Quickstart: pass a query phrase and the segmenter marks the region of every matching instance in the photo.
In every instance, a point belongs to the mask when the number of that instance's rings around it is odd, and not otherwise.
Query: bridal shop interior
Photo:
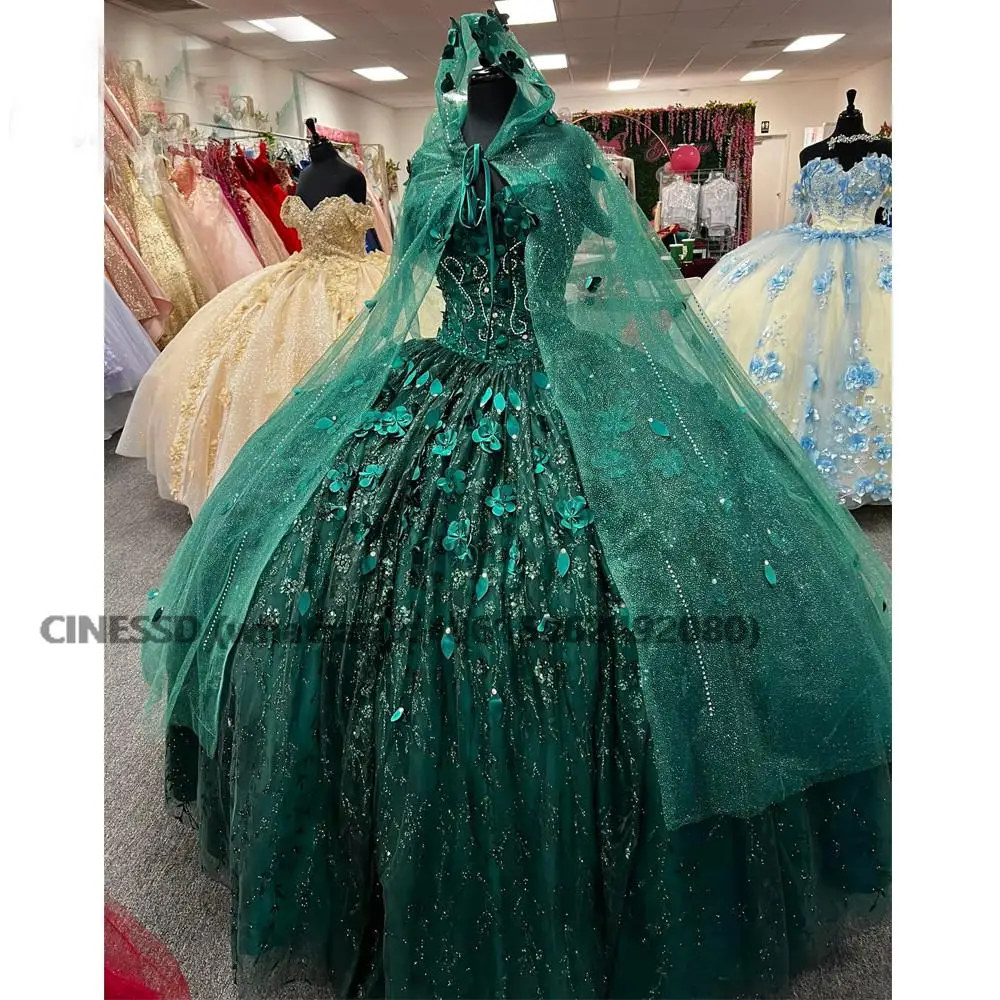
[[[437,0],[116,0],[104,4],[105,615],[156,623],[177,593],[201,601],[193,617],[222,616],[242,587],[265,622],[349,614],[412,630],[428,677],[470,664],[470,691],[448,696],[339,688],[357,731],[367,726],[393,748],[371,795],[321,770],[327,744],[293,762],[278,701],[317,684],[315,660],[286,654],[263,709],[234,680],[243,662],[265,675],[265,658],[235,642],[217,680],[218,748],[195,725],[164,729],[150,705],[198,669],[135,640],[105,644],[105,972],[131,995],[212,999],[294,995],[299,977],[331,996],[739,996],[886,998],[891,995],[891,929],[881,689],[853,728],[854,750],[792,780],[799,799],[762,798],[732,821],[724,807],[691,809],[690,818],[726,825],[727,849],[698,856],[716,872],[741,851],[766,859],[735,874],[733,896],[705,877],[699,916],[610,897],[616,847],[566,842],[581,867],[608,865],[601,889],[569,871],[561,840],[537,841],[546,862],[533,870],[509,844],[476,850],[497,828],[471,779],[442,776],[480,737],[449,751],[399,742],[429,705],[461,731],[456,700],[482,698],[484,782],[512,814],[533,809],[521,780],[582,811],[581,774],[557,760],[579,697],[559,712],[561,660],[523,652],[524,686],[539,691],[537,717],[506,700],[522,639],[500,652],[495,634],[473,649],[455,607],[529,625],[531,643],[566,642],[566,614],[611,607],[619,629],[638,587],[630,567],[647,559],[685,620],[680,648],[693,651],[684,707],[703,686],[709,718],[728,712],[712,659],[745,657],[784,588],[833,590],[875,671],[883,628],[850,604],[888,587],[892,537],[892,32],[890,0],[503,0],[475,12]],[[827,837],[804,830],[780,905],[763,868],[794,850],[759,819],[795,826],[834,781],[848,782],[846,813],[864,817],[865,858],[835,855],[859,886],[828,900],[805,855]],[[594,923],[645,916],[647,929],[691,925],[690,932],[636,934],[665,956],[668,987],[638,975],[649,960],[634,952],[629,979],[571,956],[639,946],[591,936],[585,920],[547,909],[571,883]],[[593,773],[615,770],[593,824],[628,824],[636,749],[606,751],[595,729]],[[658,746],[659,729],[632,735],[624,653],[599,698],[618,740]],[[498,778],[498,730],[515,716],[527,733],[550,732],[548,750]],[[304,470],[270,456],[309,451],[302,434],[341,448],[315,469],[316,505],[289,512]],[[639,344],[666,401],[641,410],[643,369],[617,398],[615,359]],[[772,442],[759,461],[785,464],[736,477],[719,427]],[[798,537],[841,553],[848,586],[810,576],[793,554]],[[605,497],[625,492],[651,523],[661,502],[669,529],[659,549]],[[314,911],[341,864],[353,887],[335,929]],[[801,936],[830,945],[814,955],[774,916],[810,883]],[[573,155],[607,225],[590,217],[559,172]],[[537,285],[557,249],[567,296],[550,314]],[[391,825],[394,858],[333,844],[339,827],[374,843]],[[593,355],[546,335],[568,317],[596,339]],[[245,574],[272,528],[287,514],[289,543],[275,535],[255,592]],[[435,879],[400,887],[399,870],[417,855],[416,836]],[[452,624],[436,633],[397,592],[409,588]],[[697,924],[708,912],[766,912],[756,927]],[[694,541],[673,510],[721,527],[718,544]],[[344,734],[344,772],[383,754]],[[387,639],[370,638],[335,655],[363,667]],[[453,883],[483,884],[484,910],[442,891]],[[343,402],[291,416],[336,383]],[[452,905],[469,932],[435,930],[434,920]],[[761,497],[784,490],[792,512],[785,523]],[[443,797],[435,817],[415,793],[430,781]],[[578,398],[568,355],[592,368]],[[393,816],[383,800],[407,789],[407,814]],[[673,900],[677,874],[645,874]],[[502,982],[470,972],[472,947]],[[250,760],[251,730],[267,735],[269,750]],[[769,712],[792,712],[789,695],[770,692]],[[447,816],[475,828],[469,840],[451,837]],[[676,958],[687,933],[700,973]],[[842,803],[829,799],[824,831],[838,826]],[[242,542],[214,527],[238,515]],[[205,761],[225,757],[232,788]],[[796,635],[775,653],[788,670]],[[365,868],[392,874],[364,889]],[[571,581],[575,604],[550,597]],[[398,354],[379,353],[405,327]],[[688,604],[703,563],[714,567]],[[743,552],[758,525],[764,548]],[[534,930],[499,933],[505,918]],[[420,764],[442,753],[435,779]],[[704,497],[684,484],[704,474]],[[334,799],[321,820],[308,809]]]

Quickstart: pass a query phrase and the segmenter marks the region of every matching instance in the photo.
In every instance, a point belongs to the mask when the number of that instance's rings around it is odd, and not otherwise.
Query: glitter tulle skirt
[[[761,235],[729,254],[698,286],[695,295],[734,356],[847,507],[892,501],[891,353],[892,252],[891,229],[882,225],[854,230],[823,229],[818,226],[794,225]]]
[[[241,989],[259,996],[294,978],[344,997],[732,997],[773,992],[826,947],[852,919],[880,913],[889,889],[889,777],[886,767],[836,777],[746,819],[718,816],[673,831],[664,825],[635,647],[585,506],[569,433],[534,360],[493,368],[431,340],[407,345],[376,405],[344,448],[328,456],[329,473],[295,520],[265,571],[227,665],[217,751],[207,755],[191,730],[174,726],[167,734],[167,793],[176,810],[197,824],[203,864],[231,886],[234,965]],[[305,447],[321,449],[328,438],[320,421]]]
[[[144,458],[150,471],[156,476],[160,496],[186,505],[194,517],[243,444],[261,426],[379,288],[389,261],[382,253],[354,258],[313,260],[300,254],[245,277],[218,294],[185,325],[141,382],[117,450],[123,455]]]

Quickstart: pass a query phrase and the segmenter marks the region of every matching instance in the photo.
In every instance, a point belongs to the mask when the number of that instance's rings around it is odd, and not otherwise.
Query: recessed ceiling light
[[[568,63],[566,54],[544,54],[530,57],[534,65],[539,70],[550,70],[567,68]]]
[[[262,33],[265,29],[249,22],[244,20],[223,21],[226,26],[242,34]]]
[[[394,68],[387,66],[381,67],[372,67],[368,68],[354,69],[353,72],[375,82],[381,82],[403,80],[408,78],[403,74]]]
[[[804,51],[815,50],[824,48],[845,37],[844,33],[809,35],[800,37],[787,46],[783,51],[788,52]]]
[[[621,79],[608,82],[608,89],[612,91],[622,91],[638,89],[642,80],[636,78],[631,79]]]
[[[556,22],[557,18],[553,0],[497,0],[496,7],[499,13],[508,15],[510,25],[517,25]]]
[[[747,73],[739,79],[743,82],[751,82],[762,81],[772,79],[781,73],[783,69],[762,69],[752,71]]]
[[[308,19],[300,16],[265,19],[252,19],[249,23],[263,30],[276,35],[289,42],[305,42],[334,39],[335,36]]]

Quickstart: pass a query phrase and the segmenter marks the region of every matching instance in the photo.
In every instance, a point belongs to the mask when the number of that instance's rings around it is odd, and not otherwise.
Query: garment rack
[[[197,122],[195,126],[211,129],[224,129],[249,135],[279,138],[299,142],[310,142],[307,136],[297,136],[258,129],[249,129],[227,125],[220,123],[211,124]],[[352,143],[334,142],[328,139],[334,146],[353,149]]]

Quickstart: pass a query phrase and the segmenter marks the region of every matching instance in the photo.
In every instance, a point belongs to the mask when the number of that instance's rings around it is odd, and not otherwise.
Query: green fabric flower
[[[472,36],[481,50],[480,63],[487,67],[496,62],[506,29],[505,19],[494,10],[490,10],[484,15],[480,16],[471,29]]]
[[[514,51],[508,51],[499,56],[499,61],[500,68],[511,77],[523,71],[525,65],[523,60]]]
[[[453,553],[461,560],[468,559],[470,552],[469,548],[470,522],[467,518],[450,522],[446,535],[442,542],[445,551]]]
[[[375,426],[381,417],[380,411],[370,410],[361,415],[357,429],[354,432],[354,436],[360,438],[365,437]]]
[[[502,517],[517,510],[516,496],[514,487],[507,485],[501,485],[494,488],[491,493],[485,500],[485,504],[491,511],[494,516]]]
[[[455,90],[456,86],[453,77],[449,71],[442,79],[440,87],[443,94]]]
[[[359,485],[363,488],[368,488],[377,483],[385,471],[385,465],[375,464],[368,464],[359,474]]]
[[[500,450],[501,446],[500,436],[501,432],[500,425],[490,417],[483,417],[478,426],[473,432],[472,437],[473,441],[478,444],[484,452],[495,452]]]
[[[335,494],[349,490],[352,476],[352,470],[346,463],[342,463],[330,470],[328,474],[330,481],[328,489],[331,493]]]
[[[583,531],[594,519],[592,511],[588,508],[584,497],[579,495],[569,499],[561,501],[556,504],[556,511],[560,516],[560,522],[561,526],[570,530],[574,536]]]
[[[451,27],[448,33],[447,42],[442,54],[442,60],[450,60],[455,58],[457,45],[460,37],[459,26],[455,19],[451,17]]]
[[[436,435],[432,449],[432,454],[442,456],[450,456],[453,452],[456,446],[458,438],[457,433],[451,429],[446,429]]]
[[[538,447],[533,447],[533,455],[535,462],[535,466],[534,470],[537,475],[544,471],[551,457],[547,451]]]
[[[525,209],[520,200],[521,189],[516,187],[508,187],[501,190],[497,195],[495,201],[502,217],[503,231],[508,238],[523,240],[532,229],[540,223],[537,216]]]
[[[381,436],[387,436],[402,437],[405,433],[406,428],[412,424],[413,417],[405,407],[399,405],[395,410],[382,412],[373,429]]]
[[[466,476],[463,471],[449,468],[442,477],[438,478],[436,482],[436,486],[448,495],[461,495],[465,490],[466,486],[465,482]]]

